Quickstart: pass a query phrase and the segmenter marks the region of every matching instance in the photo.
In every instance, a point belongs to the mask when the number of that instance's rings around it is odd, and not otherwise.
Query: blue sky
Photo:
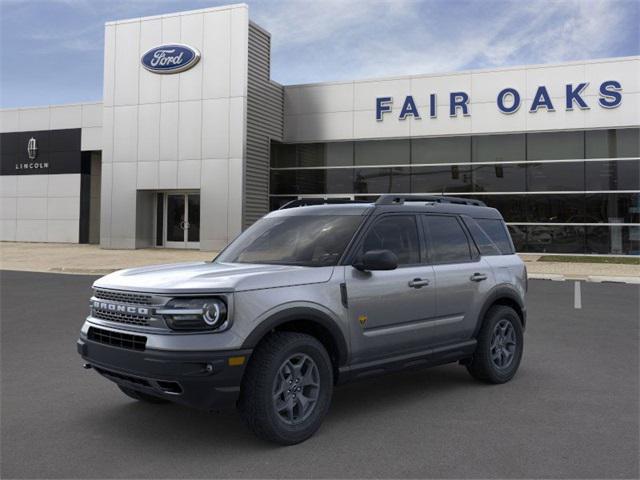
[[[422,73],[448,72],[468,69],[634,55],[640,54],[640,0],[566,0],[562,1],[530,0],[497,1],[467,0],[249,0],[250,18],[272,33],[272,78],[280,83],[288,84]],[[106,21],[209,7],[234,2],[209,0],[0,0],[0,107],[28,106],[102,100],[103,25]]]

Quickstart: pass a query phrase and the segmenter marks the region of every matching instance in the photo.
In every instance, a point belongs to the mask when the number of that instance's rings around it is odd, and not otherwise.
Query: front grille
[[[145,350],[147,337],[128,334],[101,329],[94,327],[90,327],[88,333],[88,339],[103,344],[126,349],[142,351]]]
[[[105,310],[94,309],[92,315],[95,318],[126,324],[142,326],[149,326],[149,317],[145,316],[116,312]]]
[[[147,305],[152,305],[152,296],[144,294],[114,291],[110,290],[96,289],[94,295],[95,298],[112,301],[130,304]]]

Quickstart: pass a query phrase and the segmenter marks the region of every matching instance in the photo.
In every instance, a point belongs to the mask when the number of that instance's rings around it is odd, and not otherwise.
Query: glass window
[[[411,182],[411,193],[435,193],[458,192],[471,192],[473,188],[471,171],[471,167],[456,165],[448,166],[417,167],[412,167]]]
[[[526,195],[475,195],[472,197],[484,202],[488,206],[497,209],[502,215],[506,222],[526,222],[527,218],[526,214],[527,210],[527,199],[530,197]]]
[[[353,189],[353,170],[349,169],[314,169],[312,170],[286,170],[282,171],[274,170],[271,171],[271,193],[279,195],[306,194],[317,194],[352,193]]]
[[[584,194],[569,194],[563,195],[543,194],[527,195],[526,222],[532,222],[569,223],[573,222],[582,223],[585,215],[585,198]]]
[[[475,220],[469,217],[462,217],[481,255],[502,255],[501,251],[488,235],[478,224]]]
[[[584,133],[580,131],[575,132],[559,132],[537,133],[527,134],[527,160],[533,160],[575,159],[580,159],[584,158]]]
[[[610,129],[608,130],[598,130],[585,132],[586,158],[607,158],[630,157],[636,157],[640,156],[640,129]]]
[[[296,167],[296,145],[288,144],[284,144],[276,142],[272,142],[271,145],[270,155],[271,159],[271,167],[277,168]]]
[[[333,143],[327,143],[325,153],[326,157],[325,164],[327,166],[352,166],[354,163],[354,146],[353,142],[337,142]]]
[[[240,263],[277,264],[317,267],[336,265],[363,218],[357,215],[295,215],[293,216],[281,216],[260,219],[245,231],[235,240],[216,258],[215,262]]]
[[[272,170],[270,173],[270,193],[279,195],[286,194],[298,194],[298,189],[296,179],[296,171],[286,170],[288,171],[276,171]]]
[[[417,164],[448,163],[471,162],[471,137],[442,137],[439,138],[413,139],[411,145],[411,164]]]
[[[364,168],[356,169],[354,175],[354,193],[373,193],[377,194],[386,193],[406,193],[410,191],[410,169],[407,167],[398,167],[394,168]]]
[[[398,258],[399,265],[407,265],[420,263],[420,247],[415,218],[413,215],[394,215],[390,216],[386,216],[376,222],[367,233],[363,241],[361,249],[362,253],[373,250],[377,250],[384,249],[392,251]]]
[[[640,193],[607,193],[603,194],[586,194],[586,213],[584,223],[640,223]]]
[[[510,254],[514,253],[511,239],[510,239],[506,228],[504,222],[498,219],[476,219],[478,224],[495,244],[503,254]]]
[[[328,169],[324,171],[325,177],[325,189],[326,193],[333,194],[341,193],[350,194],[354,192],[354,170],[350,168],[342,168],[338,169]]]
[[[509,135],[491,135],[477,136],[473,137],[472,162],[496,162],[526,160],[526,145],[525,134],[511,134]]]
[[[425,215],[428,233],[430,251],[432,263],[438,264],[467,262],[471,260],[471,251],[469,245],[468,239],[457,218],[452,216]]]
[[[410,164],[410,145],[409,140],[381,140],[379,141],[360,141],[355,143],[355,165],[387,165]]]
[[[518,191],[522,192],[526,190],[526,164],[509,164],[505,165],[496,164],[492,165],[479,165],[472,167],[473,175],[474,192],[501,192]]]
[[[640,255],[640,227],[636,226],[605,226],[601,227],[586,227],[586,253],[603,254],[609,254]]]
[[[510,226],[510,230],[519,251],[529,253],[585,253],[585,228],[573,226],[559,226],[529,225],[527,226]]]
[[[340,166],[349,166],[353,165],[353,142],[316,143],[310,144],[283,144],[276,142],[272,142],[271,147],[271,167],[276,168],[309,167]]]
[[[591,162],[585,162],[586,174],[586,190],[636,190],[640,189],[640,161],[636,160],[617,160],[615,161]]]
[[[527,177],[528,191],[584,191],[585,181],[585,162],[568,162],[564,163],[531,163],[527,165]]]

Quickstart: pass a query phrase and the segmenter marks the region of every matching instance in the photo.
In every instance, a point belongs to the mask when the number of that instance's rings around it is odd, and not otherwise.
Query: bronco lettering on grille
[[[121,313],[131,314],[138,315],[145,315],[145,316],[149,314],[149,309],[144,307],[138,307],[118,304],[100,301],[93,301],[93,306],[95,309]]]

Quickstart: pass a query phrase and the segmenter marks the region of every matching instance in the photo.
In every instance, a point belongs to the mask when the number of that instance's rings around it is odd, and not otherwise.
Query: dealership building
[[[409,76],[283,86],[270,79],[270,34],[250,20],[248,6],[237,5],[106,23],[103,102],[0,110],[0,234],[3,241],[95,243],[104,248],[125,249],[160,247],[218,250],[264,214],[295,198],[342,198],[372,200],[382,193],[444,194],[479,199],[503,212],[519,252],[640,255],[640,56],[438,74],[418,73]]]

